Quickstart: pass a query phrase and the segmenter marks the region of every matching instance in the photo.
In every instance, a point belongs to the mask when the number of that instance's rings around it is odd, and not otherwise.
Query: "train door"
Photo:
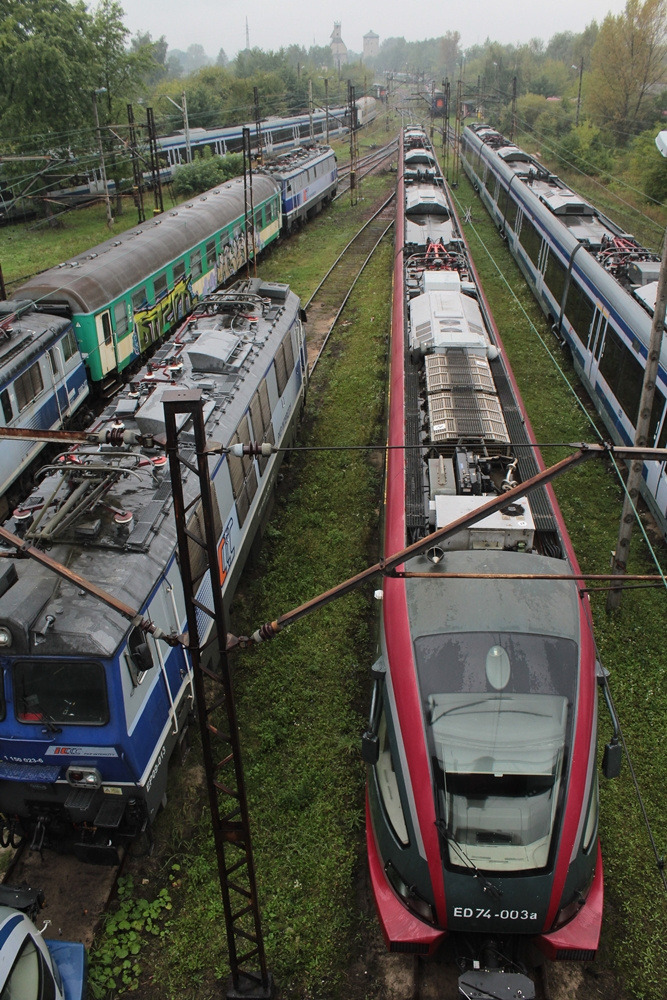
[[[588,354],[585,364],[585,373],[591,384],[595,386],[597,373],[602,352],[608,323],[608,319],[606,314],[600,307],[596,307],[588,338]]]
[[[97,338],[99,363],[101,368],[101,374],[104,375],[116,368],[116,359],[111,320],[109,309],[95,316]]]

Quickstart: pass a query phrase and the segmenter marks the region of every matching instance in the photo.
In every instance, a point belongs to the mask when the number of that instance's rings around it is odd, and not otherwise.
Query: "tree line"
[[[190,127],[224,126],[255,119],[254,92],[259,94],[260,116],[292,114],[307,107],[310,87],[315,105],[346,103],[348,79],[360,95],[369,91],[374,81],[413,78],[419,72],[430,87],[449,79],[454,94],[458,80],[487,118],[506,129],[510,124],[510,98],[516,86],[518,127],[558,141],[567,159],[607,170],[617,150],[631,147],[646,148],[645,136],[661,119],[667,75],[667,0],[629,0],[620,15],[609,14],[600,25],[593,20],[581,33],[560,32],[546,42],[536,38],[523,45],[502,45],[491,40],[463,51],[457,31],[411,43],[402,38],[385,38],[374,61],[355,58],[339,70],[333,67],[330,46],[289,46],[274,52],[246,49],[230,60],[222,48],[212,60],[200,45],[171,53],[164,37],[154,40],[148,31],[130,38],[118,0],[102,0],[90,10],[82,0],[0,0],[0,153],[5,159],[1,166],[0,184],[22,183],[35,193],[78,168],[83,173],[99,165],[93,94],[112,176],[127,175],[127,105],[132,103],[142,136],[146,107],[152,107],[160,134],[182,128],[181,92],[186,91]],[[644,189],[660,201],[667,192],[662,164],[654,160]],[[7,158],[42,155],[43,162]]]

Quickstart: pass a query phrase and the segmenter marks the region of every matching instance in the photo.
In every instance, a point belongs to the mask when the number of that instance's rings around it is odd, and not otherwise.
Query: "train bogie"
[[[0,724],[0,809],[10,826],[39,842],[71,843],[81,857],[114,860],[118,843],[150,825],[165,797],[168,761],[184,737],[195,702],[190,660],[178,641],[168,643],[129,624],[120,613],[103,607],[73,579],[60,579],[36,561],[4,562],[8,566],[0,586],[0,658],[4,680],[4,717]],[[172,386],[199,388],[204,393],[207,433],[227,447],[259,441],[281,448],[292,442],[303,404],[307,377],[304,334],[298,298],[285,286],[249,279],[203,300],[182,330],[112,403],[91,430],[104,438],[123,429],[142,442],[136,446],[106,445],[75,448],[43,472],[39,488],[15,515],[13,528],[33,547],[49,546],[53,558],[134,608],[166,636],[179,637],[186,629],[185,599],[175,552],[176,535],[164,454],[156,442],[165,429],[161,392]],[[209,459],[215,501],[218,563],[213,572],[194,573],[198,599],[205,602],[218,585],[228,607],[248,553],[265,518],[282,454],[250,458],[223,450]],[[188,482],[188,531],[201,535],[201,511]],[[204,643],[213,624],[202,614],[199,639]]]

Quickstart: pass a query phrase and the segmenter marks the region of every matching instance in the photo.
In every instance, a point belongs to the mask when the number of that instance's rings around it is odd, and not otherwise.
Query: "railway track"
[[[387,161],[397,154],[398,140],[394,138],[384,146],[371,152],[358,160],[356,183],[385,165]],[[349,164],[345,164],[338,169],[339,189],[333,201],[337,200],[350,191],[350,173],[351,169]]]
[[[43,921],[51,921],[47,936],[84,943],[86,949],[91,946],[97,929],[105,913],[123,866],[103,866],[83,863],[70,854],[60,854],[46,847],[39,851],[30,851],[25,843],[18,847],[1,882],[15,886],[25,884],[44,891],[45,904],[36,925],[41,928]]]
[[[393,225],[393,209],[394,193],[383,203],[346,246],[321,281],[305,305],[308,316],[308,364],[310,374],[314,371],[332,333],[340,319],[351,292],[373,254]]]

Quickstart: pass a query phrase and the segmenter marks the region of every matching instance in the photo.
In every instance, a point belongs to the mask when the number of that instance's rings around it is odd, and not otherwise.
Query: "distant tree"
[[[667,40],[667,0],[628,0],[624,11],[616,16],[609,14],[601,25],[591,56],[591,69],[585,90],[584,108],[594,122],[603,128],[613,131],[618,145],[623,145],[631,135],[647,128],[655,115],[655,91],[667,83],[667,69],[665,44]]]
[[[154,64],[153,68],[147,73],[146,82],[150,85],[154,85],[168,73],[167,56],[168,44],[164,35],[154,41],[150,32],[138,32],[132,37],[130,45],[131,52],[136,53],[147,50],[151,53]]]
[[[556,146],[556,154],[559,162],[565,168],[574,168],[588,175],[612,172],[614,165],[614,155],[609,146],[608,137],[605,132],[591,122],[587,121],[575,127],[562,136]]]
[[[627,153],[628,161],[629,177],[636,187],[641,187],[648,199],[664,203],[667,199],[667,161],[658,150],[655,144],[656,129],[650,129],[635,137],[629,145]]]
[[[91,94],[96,84],[96,54],[91,32],[92,19],[83,2],[70,3],[65,0],[0,0],[0,135],[13,141],[15,149],[41,149],[68,148],[75,137],[75,130],[91,123]]]
[[[215,62],[215,66],[224,68],[228,66],[229,60],[223,48],[220,48]]]

